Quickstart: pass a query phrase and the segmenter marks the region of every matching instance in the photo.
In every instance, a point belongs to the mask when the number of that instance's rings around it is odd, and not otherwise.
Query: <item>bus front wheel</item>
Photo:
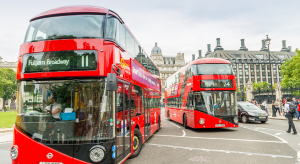
[[[130,158],[134,158],[138,156],[141,151],[142,147],[142,141],[143,143],[142,136],[142,135],[139,129],[136,128],[134,131],[133,142],[133,149],[134,153],[130,156]]]
[[[168,120],[172,120],[170,118],[169,112],[168,110],[167,115]]]

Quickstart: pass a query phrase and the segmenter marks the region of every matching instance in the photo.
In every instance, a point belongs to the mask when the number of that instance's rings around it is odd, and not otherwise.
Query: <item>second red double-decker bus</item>
[[[238,127],[238,123],[236,97],[236,84],[235,77],[232,70],[231,63],[225,60],[217,58],[204,58],[193,61],[169,77],[166,82],[165,97],[166,95],[165,101],[166,107],[165,112],[165,116],[169,119],[183,124],[185,128],[189,127],[194,128],[215,128],[234,127]]]
[[[159,102],[161,89],[158,69],[156,67],[119,16],[109,9],[90,6],[70,6],[47,11],[31,19],[24,43],[21,47],[18,62],[17,78],[18,82],[16,123],[14,129],[14,139],[11,154],[12,164],[80,164],[93,163],[97,164],[122,163],[129,157],[136,157],[141,150],[142,144],[156,131],[161,127]]]

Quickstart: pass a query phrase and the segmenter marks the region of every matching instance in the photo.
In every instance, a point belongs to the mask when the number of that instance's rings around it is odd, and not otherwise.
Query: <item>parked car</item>
[[[268,121],[268,114],[266,112],[259,108],[255,105],[251,103],[247,102],[239,102],[237,103],[238,111],[238,119],[244,123],[248,122],[261,121],[259,122],[264,123]]]

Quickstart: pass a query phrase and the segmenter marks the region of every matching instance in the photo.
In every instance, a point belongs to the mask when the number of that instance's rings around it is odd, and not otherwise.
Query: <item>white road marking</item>
[[[288,142],[281,138],[275,135],[270,134],[265,132],[260,131],[256,129],[248,128],[250,127],[240,126],[241,127],[251,130],[263,133],[274,137],[279,139],[280,140],[285,143],[289,143]]]
[[[181,128],[179,126],[175,124],[170,122],[172,124],[179,128]]]
[[[155,136],[166,137],[172,137],[181,138],[185,137],[183,138],[199,139],[215,140],[223,140],[236,141],[240,141],[255,142],[259,142],[274,143],[284,143],[286,142],[277,141],[261,140],[255,140],[243,139],[239,139],[223,138],[215,138],[199,137],[183,136],[167,135],[159,135],[155,134]]]
[[[264,156],[271,157],[288,158],[292,158],[294,157],[290,156],[279,155],[269,154],[254,153],[246,152],[233,151],[225,150],[209,149],[200,148],[186,147],[179,146],[165,145],[160,144],[144,143],[147,145],[151,145],[155,146],[164,147],[177,148],[191,150],[191,149],[194,150],[206,151],[211,152],[209,151],[214,152],[218,152],[229,153],[227,152],[239,154],[251,155]]]
[[[185,137],[186,135],[185,131],[183,130],[182,129],[183,133],[183,136],[181,137]]]
[[[282,133],[277,133],[275,134],[276,136],[281,134]]]
[[[300,158],[300,152],[299,150],[297,154],[298,158],[299,160]]]

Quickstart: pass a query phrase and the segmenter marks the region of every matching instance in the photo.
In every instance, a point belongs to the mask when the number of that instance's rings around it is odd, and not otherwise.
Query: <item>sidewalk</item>
[[[272,117],[272,115],[273,114],[269,113],[271,115],[267,118],[269,119],[282,120],[287,120],[287,118],[283,116],[279,116],[278,113],[276,117]],[[293,121],[300,121],[300,120],[297,119],[299,118],[294,118]]]
[[[0,133],[13,132],[13,128],[0,128]]]

